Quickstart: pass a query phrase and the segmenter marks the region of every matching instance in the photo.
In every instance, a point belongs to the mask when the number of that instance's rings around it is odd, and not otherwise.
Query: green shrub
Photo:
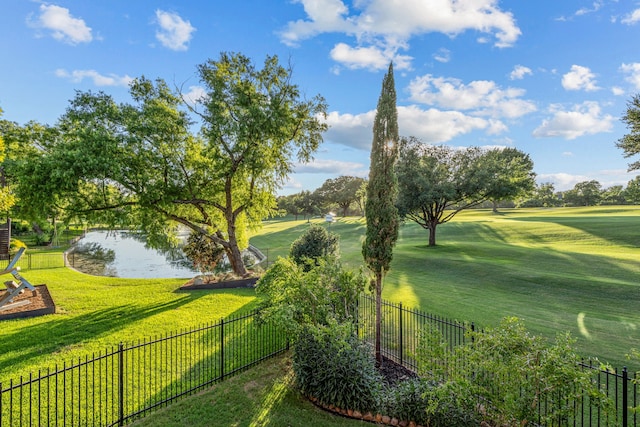
[[[316,263],[319,258],[328,258],[326,257],[337,258],[339,255],[339,236],[335,233],[330,232],[324,227],[317,224],[313,224],[299,237],[292,243],[289,255],[297,264],[302,266],[306,270],[310,269],[312,265]]]
[[[301,327],[307,324],[325,325],[332,319],[341,322],[354,320],[357,301],[368,281],[363,273],[346,270],[335,260],[318,259],[318,265],[313,265],[308,271],[289,258],[279,258],[256,283],[256,294],[262,298],[260,306],[261,316],[279,324],[295,340]]]
[[[374,411],[378,409],[382,391],[382,379],[375,367],[375,362],[370,348],[354,335],[354,326],[349,323],[339,324],[332,320],[328,325],[306,325],[294,345],[293,366],[297,386],[305,395],[317,398],[320,403],[346,409],[365,411]]]
[[[552,346],[540,338],[528,333],[521,322],[515,318],[505,318],[498,328],[469,333],[467,344],[458,347],[452,352],[447,350],[443,340],[437,343],[434,337],[438,333],[433,330],[427,331],[418,350],[419,370],[422,375],[434,375],[454,391],[459,402],[470,402],[475,400],[482,403],[478,408],[481,415],[488,421],[501,425],[523,425],[539,421],[544,425],[551,422],[565,424],[586,394],[592,403],[605,412],[611,409],[611,402],[591,379],[591,372],[581,369],[578,364],[579,358],[572,347],[574,341],[566,334],[559,334]],[[541,403],[547,408],[539,420],[538,408]]]

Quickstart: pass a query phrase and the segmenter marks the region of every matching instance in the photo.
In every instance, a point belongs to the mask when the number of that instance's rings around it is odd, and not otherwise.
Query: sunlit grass
[[[248,310],[255,306],[255,293],[252,289],[183,291],[177,290],[187,280],[183,279],[127,279],[91,276],[65,268],[43,270],[25,270],[22,275],[35,284],[46,284],[57,307],[57,314],[26,319],[6,320],[0,322],[0,382],[37,369],[51,366],[99,352],[120,342],[131,342],[218,321],[222,318],[240,311]]]
[[[437,247],[428,247],[428,232],[412,222],[402,226],[390,273],[385,281],[384,298],[440,315],[488,326],[495,325],[505,316],[518,316],[532,332],[553,338],[557,332],[568,331],[576,338],[578,351],[585,356],[595,356],[618,367],[629,364],[625,356],[631,349],[640,347],[640,206],[606,207],[589,208],[505,209],[495,215],[489,210],[471,210],[460,213],[451,222],[437,227]],[[270,257],[287,254],[290,243],[308,227],[306,221],[267,221],[263,230],[251,240],[254,245],[269,250]],[[342,218],[327,227],[339,234],[343,261],[354,268],[362,266],[361,245],[366,231],[363,218]],[[324,219],[316,219],[311,222],[324,223]]]
[[[298,427],[334,427],[363,426],[363,422],[333,415],[316,407],[298,393],[293,386],[293,377],[288,357],[284,356],[264,362],[255,368],[231,378],[195,396],[184,399],[164,409],[153,413],[132,425],[141,427],[148,426],[233,427],[237,426],[256,427],[279,427],[283,426]]]

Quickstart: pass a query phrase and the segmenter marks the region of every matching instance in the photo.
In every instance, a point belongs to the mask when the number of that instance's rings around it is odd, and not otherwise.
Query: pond
[[[192,278],[199,273],[191,268],[180,250],[167,253],[146,247],[144,239],[140,234],[126,231],[112,231],[89,231],[77,244],[74,252],[69,255],[69,263],[78,270],[89,274],[125,278]]]

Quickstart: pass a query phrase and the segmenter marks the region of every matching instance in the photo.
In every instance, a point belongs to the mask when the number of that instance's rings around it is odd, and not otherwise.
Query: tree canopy
[[[240,276],[246,273],[240,250],[248,243],[247,228],[258,225],[276,206],[274,193],[292,170],[293,159],[308,161],[321,143],[322,134],[327,127],[322,118],[326,113],[326,103],[320,95],[308,100],[303,99],[297,86],[291,83],[292,70],[280,65],[277,56],[268,56],[260,70],[243,54],[221,53],[219,60],[210,60],[198,66],[198,76],[206,94],[193,102],[160,80],[152,81],[142,77],[131,83],[130,92],[134,104],[118,104],[106,93],[78,92],[59,123],[60,134],[26,169],[32,176],[29,188],[32,193],[47,194],[51,204],[66,200],[65,210],[76,215],[88,216],[106,223],[124,222],[147,232],[152,245],[171,236],[178,223],[223,247],[234,272]],[[190,130],[199,124],[201,129],[196,135]]]
[[[436,227],[451,220],[458,212],[478,205],[486,200],[499,200],[515,196],[524,191],[530,191],[534,186],[533,164],[528,155],[514,149],[500,149],[482,150],[476,147],[457,149],[447,146],[433,146],[424,144],[415,138],[403,139],[397,167],[399,195],[397,205],[401,217],[414,221],[429,231],[429,246],[436,246]]]
[[[365,181],[363,178],[351,176],[340,176],[336,178],[326,180],[315,192],[318,198],[329,204],[334,203],[342,210],[342,216],[347,216],[348,210],[352,204],[357,202],[360,196],[358,192]]]
[[[628,104],[626,113],[622,118],[622,120],[627,126],[630,132],[619,139],[616,145],[624,151],[624,156],[627,158],[640,154],[640,94],[635,94]],[[636,170],[640,169],[640,160],[630,163],[629,166],[629,170]]]

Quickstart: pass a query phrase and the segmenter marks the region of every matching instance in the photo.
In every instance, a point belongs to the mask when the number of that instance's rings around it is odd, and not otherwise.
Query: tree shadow
[[[16,364],[23,366],[31,359],[46,354],[55,354],[89,339],[94,339],[125,328],[131,324],[166,311],[175,309],[201,298],[204,294],[184,292],[184,296],[169,302],[158,304],[149,304],[145,306],[130,304],[102,309],[71,317],[66,315],[50,315],[45,322],[24,327],[14,332],[4,336],[0,343],[0,354],[16,353],[15,356],[0,359],[0,371],[6,371]]]

